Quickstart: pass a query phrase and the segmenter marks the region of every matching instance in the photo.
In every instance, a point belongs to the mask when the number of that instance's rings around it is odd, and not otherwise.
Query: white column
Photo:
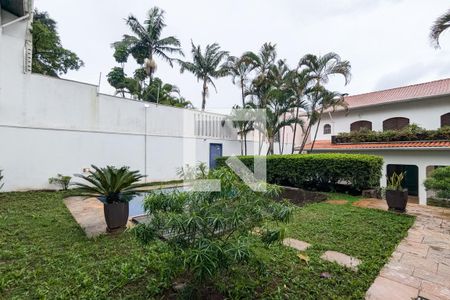
[[[387,165],[388,164],[384,163],[381,171],[380,186],[381,187],[386,187],[387,183],[387,177],[386,179],[387,169]]]
[[[427,193],[424,184],[423,184],[426,178],[427,178],[427,174],[426,165],[422,164],[418,165],[418,180],[419,180],[418,184],[418,188],[419,204],[424,205],[428,204],[427,203]]]

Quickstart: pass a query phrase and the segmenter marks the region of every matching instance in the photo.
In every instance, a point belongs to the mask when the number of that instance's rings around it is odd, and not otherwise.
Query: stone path
[[[294,248],[295,249],[301,251],[305,251],[308,247],[312,246],[309,243],[302,241],[290,238],[287,238],[283,240],[283,245]]]
[[[410,229],[406,238],[397,246],[388,263],[384,267],[366,294],[366,299],[388,299],[392,300],[399,299],[415,299],[419,296],[431,300],[450,299],[450,209],[412,204],[408,204],[407,209],[408,214],[416,216],[416,221]],[[387,210],[386,201],[375,199],[366,199],[354,203],[355,206]]]

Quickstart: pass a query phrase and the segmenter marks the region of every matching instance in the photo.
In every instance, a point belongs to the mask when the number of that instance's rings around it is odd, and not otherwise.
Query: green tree
[[[246,56],[236,57],[231,55],[228,59],[227,66],[230,76],[231,74],[233,84],[238,84],[241,90],[242,107],[245,107],[246,103],[245,99],[247,95],[246,91],[248,88],[249,80],[249,76],[253,68],[253,67],[245,57]]]
[[[181,68],[180,71],[182,73],[186,70],[194,74],[198,81],[202,81],[202,110],[204,110],[206,105],[206,99],[208,95],[208,84],[210,84],[217,90],[213,80],[219,78],[227,76],[229,73],[226,63],[228,56],[228,52],[220,50],[220,46],[216,43],[206,46],[204,54],[202,51],[200,45],[196,46],[192,41],[192,48],[191,52],[193,58],[192,62],[179,60]]]
[[[163,29],[167,26],[164,21],[164,11],[157,7],[153,7],[147,14],[147,18],[142,25],[135,16],[131,15],[126,19],[126,23],[129,27],[134,35],[124,35],[122,40],[117,42],[113,43],[113,48],[115,49],[114,56],[117,62],[124,64],[127,60],[130,54],[136,61],[136,62],[144,68],[149,78],[150,85],[157,67],[155,56],[156,56],[167,62],[172,66],[175,58],[170,56],[173,54],[183,55],[180,42],[175,36],[161,37]]]
[[[47,12],[40,12],[35,9],[33,20],[31,33],[32,33],[33,46],[32,55],[32,70],[33,72],[55,77],[58,77],[65,74],[70,70],[77,70],[84,65],[83,61],[73,52],[67,49],[62,46],[55,21],[51,19]]]
[[[330,76],[337,75],[342,75],[345,80],[345,84],[349,83],[351,76],[351,66],[349,62],[341,59],[338,54],[331,52],[321,56],[317,56],[313,54],[308,54],[300,59],[298,70],[301,72],[306,72],[311,80],[310,83],[315,89],[311,96],[306,99],[311,103],[309,105],[310,109],[308,121],[303,140],[299,151],[302,152],[311,133],[312,126],[317,125],[311,150],[313,149],[315,139],[316,139],[321,118],[323,113],[328,107],[320,105],[329,103],[325,101],[321,97],[325,95],[321,87],[329,82]]]
[[[431,41],[436,48],[440,48],[439,39],[442,33],[450,27],[450,10],[448,10],[436,20],[431,28],[430,37]]]
[[[269,244],[282,239],[284,235],[284,231],[278,222],[288,222],[292,214],[292,207],[272,200],[280,194],[280,187],[264,184],[267,188],[267,192],[255,192],[248,186],[233,172],[227,168],[221,168],[212,171],[206,178],[219,180],[221,185],[221,191],[201,192],[179,192],[169,193],[153,192],[146,198],[144,207],[151,217],[148,223],[137,225],[134,230],[138,239],[145,243],[150,243],[160,239],[166,242],[173,252],[179,266],[181,265],[186,275],[192,278],[191,285],[197,292],[212,284],[214,278],[234,265],[243,264],[255,259],[254,246],[259,240]],[[267,220],[275,222],[271,227],[263,227]],[[254,228],[259,228],[260,236],[255,235]],[[194,299],[199,295],[191,294],[189,299]]]
[[[430,177],[425,180],[424,184],[427,189],[436,191],[439,198],[450,199],[450,166],[446,167],[440,167],[436,169],[431,173]]]

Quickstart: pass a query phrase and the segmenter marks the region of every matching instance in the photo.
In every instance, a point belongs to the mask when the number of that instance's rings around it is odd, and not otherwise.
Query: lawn
[[[160,243],[145,248],[135,240],[132,234],[126,233],[115,236],[105,236],[95,239],[87,239],[64,205],[62,193],[50,192],[24,192],[20,193],[0,193],[0,298],[42,298],[123,299],[160,298],[168,293],[172,279],[176,277],[179,268],[170,265],[171,253]],[[347,205],[334,205],[326,203],[312,204],[296,209],[293,220],[287,227],[287,235],[311,243],[312,247],[304,253],[311,259],[308,263],[299,259],[298,252],[280,245],[266,247],[262,245],[255,247],[255,259],[249,265],[236,267],[216,279],[217,289],[229,298],[316,299],[361,299],[395,248],[413,222],[413,217],[386,212],[353,207],[350,203],[358,198],[330,193],[330,198],[351,200]],[[320,255],[327,250],[335,250],[360,258],[362,262],[357,273],[320,259]],[[332,273],[332,278],[326,279],[319,278],[322,272]]]

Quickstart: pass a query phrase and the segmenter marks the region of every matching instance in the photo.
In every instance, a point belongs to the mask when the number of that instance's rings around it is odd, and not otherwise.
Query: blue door
[[[216,158],[222,156],[222,144],[218,144],[212,143],[210,144],[209,157],[209,167],[210,169],[214,169],[216,166]]]

